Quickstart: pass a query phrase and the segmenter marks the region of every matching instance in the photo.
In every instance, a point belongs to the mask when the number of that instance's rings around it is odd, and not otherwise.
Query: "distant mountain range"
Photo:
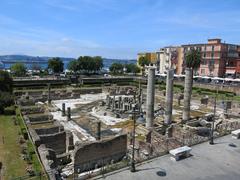
[[[9,69],[11,65],[17,62],[20,62],[25,63],[25,64],[29,70],[30,68],[31,70],[32,64],[37,64],[41,65],[42,68],[46,68],[47,66],[48,60],[53,57],[41,56],[37,56],[19,55],[4,55],[0,56],[0,69]],[[104,69],[108,69],[110,67],[112,63],[121,63],[123,64],[136,63],[136,60],[134,59],[113,59],[103,58]],[[66,69],[69,62],[75,58],[61,57],[60,57],[64,63],[64,68]]]
[[[49,61],[47,60],[53,57],[43,56],[37,56],[21,55],[1,55],[0,57],[0,61]],[[116,59],[102,58],[105,60],[122,61],[137,61],[134,59]],[[59,57],[64,61],[70,61],[74,59],[74,58],[63,57]]]

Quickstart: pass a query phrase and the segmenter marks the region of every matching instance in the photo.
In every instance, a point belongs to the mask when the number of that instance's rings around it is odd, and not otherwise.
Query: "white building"
[[[159,73],[162,74],[166,74],[166,72],[169,68],[173,68],[176,69],[177,59],[178,54],[177,53],[178,47],[172,46],[168,46],[170,47],[165,47],[160,49],[160,50],[156,52],[157,56],[157,60],[159,63]]]

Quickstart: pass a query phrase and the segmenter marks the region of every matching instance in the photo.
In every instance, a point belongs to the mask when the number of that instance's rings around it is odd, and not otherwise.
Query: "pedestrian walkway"
[[[109,180],[125,180],[129,179],[134,180],[154,180],[158,179],[169,180],[240,180],[240,140],[232,139],[230,135],[224,137],[216,139],[214,145],[209,145],[208,142],[197,145],[192,147],[191,157],[178,161],[171,160],[170,155],[163,156],[155,159],[152,161],[141,165],[136,167],[137,172],[131,173],[128,169],[123,171],[115,172],[105,175],[105,177],[100,177]],[[229,146],[230,142],[237,146],[235,147]]]

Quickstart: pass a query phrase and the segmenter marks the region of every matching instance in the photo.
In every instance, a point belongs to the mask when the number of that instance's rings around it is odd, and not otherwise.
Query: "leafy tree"
[[[110,67],[109,69],[111,73],[116,74],[122,74],[123,72],[123,68],[124,68],[123,64],[119,63],[113,63]]]
[[[131,63],[132,64],[128,64],[124,67],[126,67],[126,72],[129,73],[134,73],[135,74],[140,72],[140,68],[135,64]]]
[[[64,64],[60,58],[59,57],[55,57],[48,60],[48,69],[50,69],[55,73],[59,73],[63,72]]]
[[[11,96],[12,90],[12,79],[9,74],[8,72],[0,70],[0,113],[2,113],[4,112],[4,108],[13,104],[14,102],[12,94]]]
[[[145,56],[141,56],[138,61],[138,64],[141,66],[142,70],[142,76],[144,74],[145,70],[145,66],[150,64],[151,63],[149,59],[148,60]]]
[[[96,66],[95,70],[98,71],[99,71],[103,68],[104,64],[103,66],[103,61],[102,57],[98,56],[95,56],[94,58],[95,64],[95,68]]]
[[[141,56],[138,61],[138,64],[142,67],[146,66],[144,65],[149,65],[150,64],[150,60],[145,57],[146,56]]]
[[[76,60],[77,59],[70,61],[68,65],[68,69],[74,72],[75,73],[80,70],[78,61]]]
[[[8,92],[6,92],[0,91],[0,113],[1,115],[4,111],[4,108],[10,106],[14,104],[14,100],[13,95],[12,95]]]
[[[5,71],[0,70],[0,91],[8,92],[12,92],[12,79],[9,73]]]
[[[13,64],[10,68],[11,72],[16,76],[25,76],[27,71],[27,70],[26,66],[22,63],[17,63]]]
[[[90,56],[81,56],[76,60],[74,60],[69,63],[68,68],[76,73],[76,72],[80,72],[95,73],[103,68],[103,61],[101,57],[99,56],[92,57]]]
[[[200,65],[201,61],[201,54],[199,50],[197,50],[193,49],[189,51],[186,56],[186,61],[185,78],[184,95],[184,102],[183,115],[182,119],[184,123],[185,122],[189,120],[190,116],[190,104],[192,91],[193,77],[193,71],[198,69]]]

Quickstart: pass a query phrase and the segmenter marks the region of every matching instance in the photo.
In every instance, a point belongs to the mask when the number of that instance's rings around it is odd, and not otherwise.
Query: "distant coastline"
[[[25,64],[28,69],[31,69],[33,65],[39,65],[42,69],[46,69],[47,68],[48,60],[49,59],[53,57],[41,57],[37,56],[19,55],[3,55],[1,56],[0,57],[0,68],[3,69],[8,69],[12,66],[11,65],[17,62],[21,62]],[[136,59],[115,59],[103,58],[104,69],[108,70],[112,63],[121,63],[123,64],[136,63]],[[71,58],[61,57],[61,58],[64,63],[64,69],[67,69],[67,66],[70,61],[74,59],[75,58]]]

